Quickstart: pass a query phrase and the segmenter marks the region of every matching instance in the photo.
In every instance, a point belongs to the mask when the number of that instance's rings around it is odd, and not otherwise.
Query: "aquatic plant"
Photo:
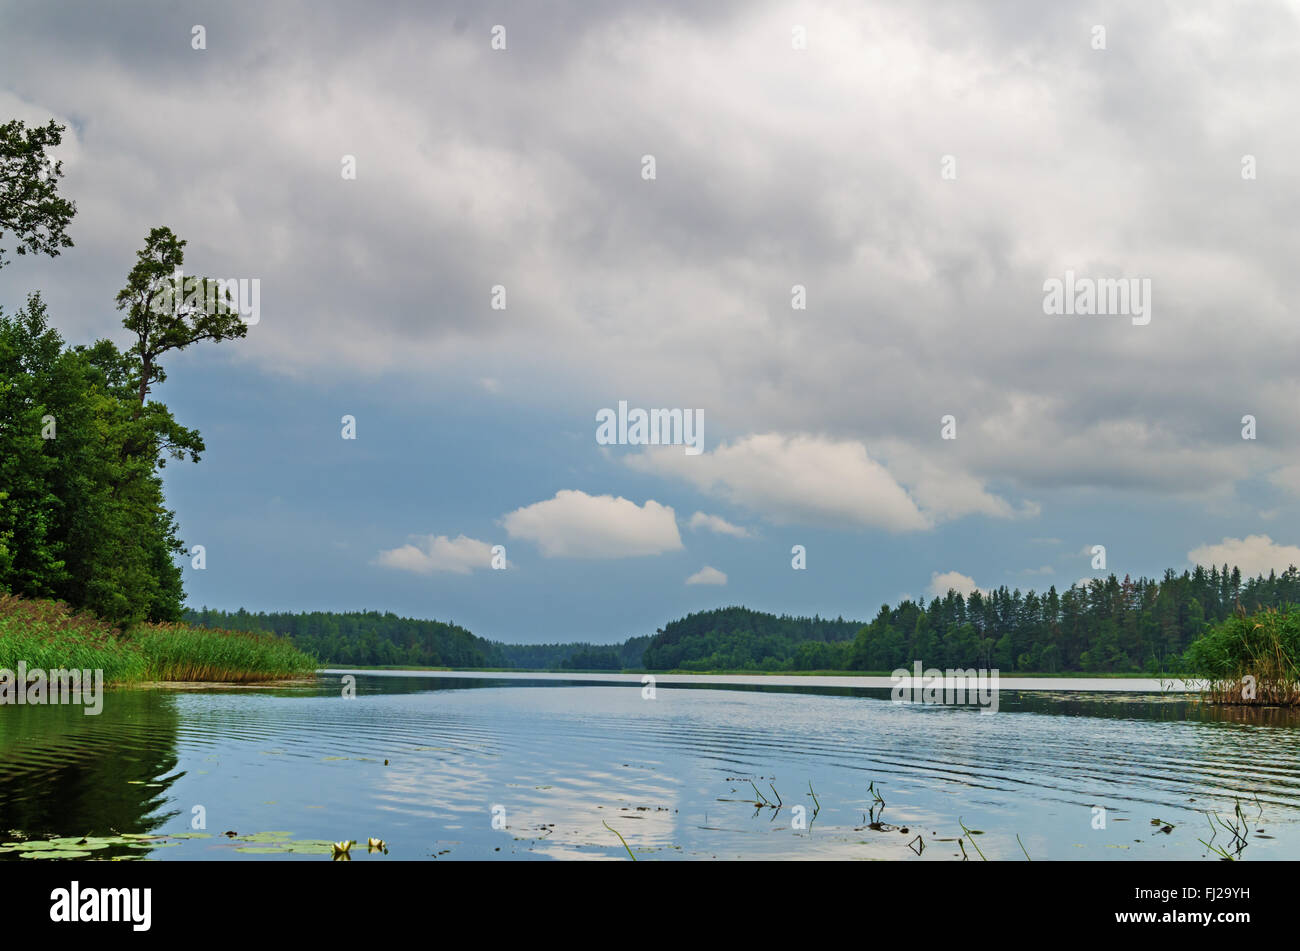
[[[1189,646],[1184,656],[1184,665],[1189,676],[1203,681],[1202,695],[1213,704],[1300,705],[1300,613],[1268,608],[1249,617],[1240,607],[1237,614],[1214,628]]]
[[[240,683],[282,679],[314,673],[317,665],[315,659],[301,652],[286,639],[276,635],[197,628],[182,624],[147,624],[136,626],[130,635],[146,659],[149,677],[154,680],[173,681],[231,682]]]
[[[628,853],[630,858],[635,862],[636,858],[627,844],[622,835],[610,826],[606,821],[602,820],[602,824],[610,831],[614,833],[619,839]]]
[[[124,643],[120,631],[88,613],[76,612],[62,602],[26,599],[0,593],[0,669],[16,671],[20,663],[25,663],[27,668],[103,670],[105,680],[115,682],[132,682],[145,678],[145,662],[140,653]]]
[[[27,599],[0,593],[0,669],[17,671],[20,661],[29,668],[102,670],[106,683],[126,684],[149,680],[249,683],[308,675],[314,672],[318,662],[284,638],[269,634],[220,631],[179,624],[139,624],[124,632],[88,613],[76,612],[63,602]]]

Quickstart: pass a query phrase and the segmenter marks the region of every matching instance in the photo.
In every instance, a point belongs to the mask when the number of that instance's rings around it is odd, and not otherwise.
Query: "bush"
[[[1243,611],[1215,627],[1190,645],[1183,658],[1187,674],[1205,681],[1205,688],[1212,702],[1223,703],[1269,705],[1300,705],[1300,615],[1286,610],[1268,609],[1247,617]]]

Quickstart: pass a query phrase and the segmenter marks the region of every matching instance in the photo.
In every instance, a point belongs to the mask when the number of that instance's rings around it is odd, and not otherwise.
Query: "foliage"
[[[86,613],[76,612],[61,602],[28,600],[9,595],[0,595],[0,669],[16,671],[20,662],[25,662],[28,668],[104,670],[105,681],[128,682],[145,679],[145,657],[124,643],[118,629]]]
[[[102,669],[107,682],[128,683],[146,680],[248,682],[282,679],[313,673],[317,665],[315,659],[297,650],[288,640],[274,636],[199,629],[178,624],[139,624],[124,632],[89,613],[73,611],[66,603],[0,595],[0,669],[14,670],[24,661],[29,669]]]
[[[150,679],[163,681],[246,682],[280,679],[313,674],[317,666],[317,660],[301,651],[287,639],[275,635],[196,628],[181,624],[142,624],[133,629],[131,635],[132,643],[145,658]]]
[[[60,146],[64,127],[51,120],[46,126],[27,129],[21,121],[13,120],[0,125],[0,240],[8,232],[19,240],[15,249],[18,256],[33,253],[54,257],[73,244],[65,230],[75,212],[75,205],[57,194],[58,181],[63,177],[62,163],[51,160],[46,151]],[[4,248],[0,248],[0,268],[5,267]]]
[[[1185,669],[1188,674],[1205,680],[1211,701],[1226,703],[1297,705],[1300,701],[1300,612],[1270,608],[1249,616],[1243,610],[1213,628],[1189,646],[1185,656]],[[1254,680],[1251,690],[1246,687],[1248,677]]]
[[[645,635],[630,638],[621,644],[597,645],[586,642],[554,643],[527,645],[497,643],[493,645],[503,653],[506,666],[538,670],[620,670],[641,668],[643,661],[643,655],[653,636]]]
[[[175,276],[183,268],[185,243],[166,228],[153,228],[116,301],[136,345],[124,354],[109,340],[69,348],[51,324],[40,294],[29,295],[25,307],[11,317],[0,311],[0,589],[30,598],[57,598],[118,624],[179,619],[184,597],[178,555],[184,552],[172,511],[166,509],[160,472],[170,457],[198,460],[204,447],[200,434],[179,424],[164,404],[148,400],[149,389],[166,378],[157,358],[201,340],[223,340],[245,335],[247,330],[220,282],[197,280],[195,298],[176,293]],[[76,208],[56,194],[62,168],[45,153],[60,144],[63,129],[55,123],[29,130],[16,120],[0,125],[0,237],[8,230],[20,238],[17,253],[57,254],[72,243],[64,231]]]
[[[163,353],[182,350],[201,340],[221,341],[246,336],[247,328],[221,282],[206,278],[176,279],[183,271],[185,241],[178,238],[169,228],[159,227],[151,230],[124,287],[117,296],[117,309],[127,311],[122,324],[136,339],[129,353],[137,380],[138,401],[143,408],[152,385],[165,381],[167,375],[157,361]]]
[[[283,636],[301,649],[318,657],[326,664],[372,666],[441,666],[467,668],[506,666],[506,662],[497,646],[454,624],[400,617],[392,613],[368,612],[251,613],[243,609],[233,612],[204,608],[198,611],[190,610],[183,615],[186,623],[202,627],[217,627],[235,631],[272,632]]]
[[[6,496],[0,506],[0,589],[31,598],[55,598],[89,610],[114,623],[177,619],[182,603],[181,569],[172,557],[183,550],[171,512],[165,507],[160,473],[163,453],[178,440],[194,445],[164,406],[152,402],[147,411],[136,415],[130,362],[108,340],[89,347],[67,348],[58,332],[49,327],[46,307],[39,295],[31,295],[24,309],[11,317],[0,312],[0,491]]]
[[[668,624],[656,634],[644,652],[643,665],[648,669],[720,670],[733,669],[753,669],[772,670],[844,668],[845,664],[844,648],[860,627],[858,622],[771,615],[736,606],[693,614]]]
[[[1176,573],[1167,570],[1161,580],[1108,577],[1058,593],[1054,586],[1042,594],[1001,589],[964,596],[952,590],[926,604],[904,599],[895,609],[884,604],[870,623],[779,617],[736,607],[694,614],[663,627],[644,652],[646,669],[723,670],[845,670],[888,671],[920,661],[930,668],[997,668],[1003,671],[1123,673],[1173,671],[1187,647],[1212,625],[1228,618],[1239,603],[1252,610],[1300,602],[1300,572],[1296,568],[1243,582],[1240,571],[1226,565]]]

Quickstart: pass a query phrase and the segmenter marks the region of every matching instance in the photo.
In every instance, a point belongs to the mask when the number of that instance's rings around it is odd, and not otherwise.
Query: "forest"
[[[227,293],[209,279],[191,279],[194,296],[177,295],[172,278],[183,267],[185,242],[165,227],[152,228],[114,301],[133,345],[122,351],[108,339],[70,347],[55,328],[42,296],[33,293],[16,313],[0,312],[0,591],[28,599],[54,599],[118,625],[179,620],[184,600],[179,556],[185,553],[173,512],[165,506],[161,471],[172,459],[198,462],[205,447],[201,434],[178,423],[166,405],[151,396],[166,376],[161,360],[200,341],[217,342],[246,336],[247,330]],[[63,167],[49,155],[61,142],[64,128],[55,123],[29,128],[17,120],[0,124],[0,240],[16,240],[15,253],[55,256],[73,244],[66,231],[76,207],[57,193]],[[0,268],[12,264],[0,246]]]
[[[1239,606],[1251,612],[1300,602],[1300,572],[1295,568],[1243,581],[1240,570],[1224,565],[1135,580],[1111,575],[1059,592],[1053,586],[1043,593],[1001,589],[964,596],[954,591],[923,604],[906,599],[893,608],[883,604],[871,622],[773,615],[736,606],[695,613],[671,622],[656,632],[607,646],[584,642],[532,645],[507,644],[485,640],[456,625],[371,612],[251,613],[204,610],[187,612],[184,620],[197,626],[278,633],[327,663],[339,664],[563,670],[810,671],[888,671],[920,661],[928,666],[997,668],[1004,672],[1176,673],[1189,646],[1217,624],[1230,618]]]

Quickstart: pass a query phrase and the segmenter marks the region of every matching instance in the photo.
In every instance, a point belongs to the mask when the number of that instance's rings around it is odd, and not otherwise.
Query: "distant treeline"
[[[596,645],[584,642],[525,645],[494,643],[505,658],[508,666],[527,669],[618,670],[642,668],[643,655],[654,635],[644,635],[630,638],[622,644],[608,645]]]
[[[231,630],[273,632],[290,638],[299,648],[316,656],[325,664],[372,666],[415,666],[480,668],[510,666],[497,646],[454,624],[400,617],[390,612],[367,612],[251,613],[243,609],[233,612],[204,609],[186,611],[185,621],[193,625]]]
[[[486,641],[455,625],[372,612],[307,614],[189,611],[189,623],[229,629],[273,631],[287,636],[328,663],[347,664],[594,670],[850,670],[889,671],[920,660],[928,667],[980,667],[1045,673],[1175,671],[1190,644],[1241,606],[1248,611],[1300,603],[1300,570],[1291,565],[1285,572],[1243,581],[1240,570],[1225,565],[1135,581],[1113,575],[1059,592],[1053,587],[1041,594],[1004,588],[962,596],[954,591],[926,603],[907,600],[892,608],[884,604],[871,622],[772,615],[737,606],[696,613],[671,622],[657,632],[610,646],[581,643],[514,645]]]

